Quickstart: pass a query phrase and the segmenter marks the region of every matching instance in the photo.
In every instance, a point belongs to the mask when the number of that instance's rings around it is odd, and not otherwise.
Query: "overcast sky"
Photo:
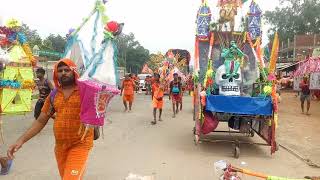
[[[195,21],[196,13],[201,3],[201,0],[109,0],[107,4],[107,15],[113,20],[125,23],[124,33],[133,32],[140,43],[151,52],[165,52],[171,48],[177,48],[189,50],[192,54],[193,52],[195,29],[196,28]],[[82,18],[88,16],[96,0],[28,0],[24,1],[20,0],[1,0],[0,11],[0,18],[4,21],[9,18],[13,17],[18,19],[27,24],[31,29],[37,29],[39,33],[42,37],[46,37],[51,33],[65,35],[70,28],[76,27],[82,22]],[[274,9],[279,4],[278,0],[256,0],[263,11]],[[208,0],[211,10],[214,15],[214,20],[218,19],[218,15],[217,0]],[[251,0],[249,0],[239,12],[239,18],[247,13]],[[264,26],[265,35],[268,27]]]

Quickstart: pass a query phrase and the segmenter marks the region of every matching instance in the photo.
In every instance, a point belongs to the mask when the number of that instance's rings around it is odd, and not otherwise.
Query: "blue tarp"
[[[206,109],[207,111],[218,112],[231,113],[245,115],[268,115],[266,116],[272,115],[272,102],[271,97],[254,97],[234,96],[209,95],[211,96],[207,96]]]

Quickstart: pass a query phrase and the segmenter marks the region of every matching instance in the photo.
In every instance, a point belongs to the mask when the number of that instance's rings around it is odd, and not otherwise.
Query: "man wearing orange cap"
[[[62,59],[56,63],[54,71],[54,81],[56,88],[46,99],[40,115],[33,123],[31,127],[16,141],[16,143],[10,146],[7,153],[8,157],[12,159],[14,154],[22,147],[22,145],[39,133],[43,129],[55,111],[56,115],[53,127],[55,139],[55,154],[60,175],[62,180],[75,180],[82,179],[89,153],[93,145],[93,129],[90,129],[83,140],[81,140],[81,133],[77,133],[81,124],[80,119],[80,93],[76,82],[79,76],[76,70],[76,66],[70,59]],[[53,96],[52,96],[53,92],[57,93]]]
[[[127,112],[128,110],[128,108],[127,101],[129,105],[129,111],[130,113],[132,109],[133,99],[134,101],[134,94],[135,84],[131,77],[128,75],[126,75],[124,81],[123,79],[122,86],[120,95],[121,97],[123,93],[123,103],[125,108],[125,112]]]

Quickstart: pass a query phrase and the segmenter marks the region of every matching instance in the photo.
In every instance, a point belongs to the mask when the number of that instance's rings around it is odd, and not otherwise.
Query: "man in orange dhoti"
[[[127,112],[128,110],[128,108],[127,101],[129,105],[129,112],[131,112],[132,108],[132,106],[134,98],[134,94],[135,84],[131,77],[128,75],[126,75],[124,80],[122,84],[122,86],[120,95],[121,97],[123,93],[123,102],[125,109],[124,111]]]
[[[78,133],[81,124],[80,119],[80,96],[78,87],[76,81],[79,76],[76,70],[76,66],[70,59],[62,59],[56,63],[54,71],[54,82],[57,89],[55,89],[56,94],[53,96],[50,94],[46,99],[40,115],[33,123],[31,127],[17,140],[15,144],[11,145],[8,150],[8,157],[12,159],[14,154],[22,147],[22,145],[39,133],[43,129],[54,112],[56,113],[53,127],[55,139],[55,154],[60,175],[62,180],[77,180],[82,179],[89,153],[93,146],[93,129],[90,129],[83,140],[81,142],[81,135],[84,133]],[[53,101],[49,98],[54,97]]]
[[[163,84],[161,84],[159,80],[160,76],[159,74],[155,74],[154,77],[154,83],[152,85],[152,94],[153,100],[152,98],[153,109],[153,113],[154,119],[151,123],[152,125],[156,124],[156,119],[157,109],[159,109],[159,121],[162,121],[161,115],[162,115],[163,104],[164,88]]]

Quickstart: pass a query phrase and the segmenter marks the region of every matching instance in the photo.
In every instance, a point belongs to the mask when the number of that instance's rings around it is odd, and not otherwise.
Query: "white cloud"
[[[107,15],[114,20],[125,23],[124,32],[133,32],[143,46],[153,52],[159,51],[164,52],[171,48],[177,48],[186,49],[193,53],[195,29],[195,19],[197,10],[201,4],[201,0],[110,0],[107,4]],[[51,33],[58,33],[62,35],[66,34],[69,28],[74,28],[78,26],[84,17],[88,16],[94,4],[95,0],[30,0],[26,1],[16,0],[1,0],[0,15],[4,19],[13,17],[21,20],[33,29],[37,29],[43,38]],[[278,0],[257,0],[262,10],[271,10],[278,5]],[[216,6],[218,0],[208,0],[212,11],[216,15],[215,19],[217,19],[218,8]],[[239,15],[245,15],[249,6],[250,2],[246,2],[243,9],[239,10]],[[266,32],[266,25],[263,30]]]

